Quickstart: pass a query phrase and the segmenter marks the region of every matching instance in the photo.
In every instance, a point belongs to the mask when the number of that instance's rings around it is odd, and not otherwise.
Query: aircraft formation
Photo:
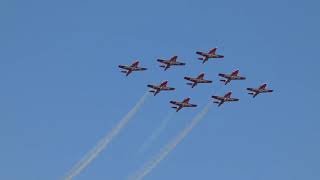
[[[157,59],[157,62],[159,62],[162,69],[163,67],[165,72],[170,68],[174,66],[185,66],[187,63],[177,61],[178,56],[174,56],[169,59]],[[231,81],[236,80],[246,80],[246,77],[239,75],[239,71],[238,69],[228,74],[220,73],[217,75],[223,79],[219,80],[225,84],[223,85],[228,85]],[[196,54],[200,55],[199,59],[204,64],[211,59],[224,58],[224,55],[216,54],[217,48],[213,48],[208,52],[201,52],[197,51]],[[172,91],[176,88],[168,86],[168,81],[164,81],[158,84],[152,85],[150,84],[146,86],[150,88],[149,93],[150,91],[155,96],[162,91]],[[193,88],[199,84],[206,83],[212,83],[212,80],[204,79],[205,73],[201,73],[196,77],[185,77],[183,78],[189,82],[185,83]],[[139,61],[135,61],[130,65],[119,65],[118,67],[122,69],[121,72],[126,74],[126,76],[130,75],[133,71],[144,71],[148,69],[139,66]],[[211,96],[214,101],[212,102],[218,104],[218,108],[219,107],[226,102],[232,102],[239,101],[239,99],[231,97],[232,93],[231,91],[226,93],[222,96]],[[248,94],[254,98],[258,95],[264,93],[269,93],[274,91],[267,88],[267,84],[265,83],[257,87],[251,88],[247,88]],[[172,108],[176,109],[176,112],[180,111],[182,108],[189,107],[197,107],[197,105],[189,103],[190,98],[186,98],[181,101],[170,101],[170,103],[174,105]]]

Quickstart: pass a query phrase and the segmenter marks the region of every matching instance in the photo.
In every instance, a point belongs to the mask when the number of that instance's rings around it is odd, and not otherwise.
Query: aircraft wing
[[[135,71],[142,71],[147,70],[147,68],[137,67],[139,68],[135,68]]]
[[[212,83],[212,81],[210,80],[202,80],[199,82],[204,83]]]
[[[223,97],[219,96],[212,96],[212,98],[219,100],[223,99]]]
[[[187,63],[177,62],[176,62],[175,65],[178,65],[183,66]]]
[[[163,90],[175,90],[175,88],[171,87],[163,87],[162,91]]]
[[[182,103],[175,101],[170,101],[170,103],[176,105],[180,105]]]
[[[247,78],[243,76],[237,76],[238,78],[237,79],[241,80],[245,80]]]
[[[147,87],[154,89],[159,89],[159,87],[154,85],[147,85]]]
[[[119,65],[118,67],[124,69],[129,69],[128,66],[123,65]]]
[[[167,60],[157,59],[158,62],[166,64],[164,63],[167,63]]]
[[[219,73],[218,75],[221,77],[226,78],[228,78],[227,74]]]
[[[235,98],[228,98],[227,101],[239,101],[239,99]]]
[[[194,79],[190,77],[184,77],[185,80],[193,81]]]
[[[257,91],[253,88],[247,88],[248,91],[252,91],[254,92]]]
[[[201,52],[197,51],[196,54],[203,56],[204,56],[204,52]]]
[[[186,107],[197,107],[197,105],[195,104],[190,104],[186,105]]]

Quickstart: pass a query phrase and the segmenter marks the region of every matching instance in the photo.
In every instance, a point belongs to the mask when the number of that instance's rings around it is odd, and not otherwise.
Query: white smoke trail
[[[140,99],[136,104],[127,114],[124,118],[120,120],[120,121],[106,136],[101,139],[97,145],[93,148],[83,157],[81,161],[80,161],[72,168],[64,179],[67,180],[71,180],[80,173],[98,156],[107,146],[114,138],[128,123],[141,107],[142,106],[149,95],[147,91]]]
[[[151,143],[164,131],[167,126],[169,122],[172,118],[175,113],[176,112],[172,111],[161,121],[161,125],[156,129],[155,130],[148,138],[143,144],[140,149],[139,152],[142,153],[146,150]]]
[[[203,118],[208,112],[212,104],[212,102],[210,102],[204,107],[202,111],[197,114],[192,120],[190,124],[188,124],[184,130],[175,138],[170,142],[172,143],[167,144],[163,150],[143,167],[141,170],[132,177],[129,177],[129,179],[136,180],[141,180],[147,175],[174,149],[192,130]]]

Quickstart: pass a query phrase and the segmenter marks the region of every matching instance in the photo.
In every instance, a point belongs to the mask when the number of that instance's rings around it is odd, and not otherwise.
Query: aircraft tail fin
[[[200,73],[202,74],[199,74],[197,78],[199,79],[203,79],[205,74],[204,73]]]
[[[178,57],[179,56],[174,55],[176,56],[171,57],[170,61],[176,61]]]
[[[216,54],[216,52],[217,48],[212,48],[209,52],[209,54]]]

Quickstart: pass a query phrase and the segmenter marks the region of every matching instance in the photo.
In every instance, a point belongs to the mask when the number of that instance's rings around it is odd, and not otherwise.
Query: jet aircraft
[[[224,102],[228,102],[239,101],[239,99],[235,98],[231,98],[232,92],[229,92],[227,93],[223,96],[213,96],[211,97],[215,99],[219,101],[215,101],[213,102],[219,105],[217,106],[221,106]]]
[[[224,74],[220,73],[219,76],[223,78],[226,78],[219,81],[225,82],[225,86],[226,85],[232,81],[233,80],[244,80],[247,78],[245,77],[237,75],[239,74],[239,70],[236,70],[234,71],[230,74]]]
[[[192,82],[193,83],[187,83],[189,86],[190,84],[193,89],[198,83],[212,83],[212,81],[210,80],[206,80],[205,81],[204,76],[206,74],[202,73],[201,74],[196,77],[197,78],[188,77],[184,77],[184,79],[185,79]]]
[[[197,59],[202,60],[203,64],[207,61],[212,58],[224,58],[224,55],[222,55],[216,54],[216,52],[217,48],[215,48],[211,49],[208,53],[204,52],[200,52],[198,51],[195,53],[201,56],[203,56]]]
[[[157,61],[161,63],[160,67],[164,68],[164,72],[165,71],[172,66],[183,66],[186,64],[182,62],[178,62],[177,60],[178,56],[174,56],[169,59],[170,60],[157,59]]]
[[[255,98],[258,94],[263,93],[269,93],[274,91],[270,89],[267,89],[267,85],[266,83],[261,85],[257,88],[248,88],[246,89],[251,92],[247,93],[254,96],[252,97]]]
[[[168,87],[168,85],[167,87],[168,81],[164,81],[159,85],[147,85],[148,87],[152,89],[153,90],[148,91],[154,93],[154,97],[155,96],[161,91],[169,91],[174,90],[176,89],[172,87]]]
[[[197,107],[197,105],[195,104],[190,104],[189,102],[190,98],[185,98],[182,102],[174,101],[170,101],[170,103],[176,105],[176,106],[171,107],[177,110],[176,111],[176,112],[180,111],[182,108],[187,107]]]
[[[139,67],[139,61],[135,61],[135,62],[131,64],[133,65],[119,65],[118,67],[122,69],[125,69],[120,72],[127,74],[125,75],[127,76],[133,72],[134,71],[143,71],[147,70],[147,68]]]

